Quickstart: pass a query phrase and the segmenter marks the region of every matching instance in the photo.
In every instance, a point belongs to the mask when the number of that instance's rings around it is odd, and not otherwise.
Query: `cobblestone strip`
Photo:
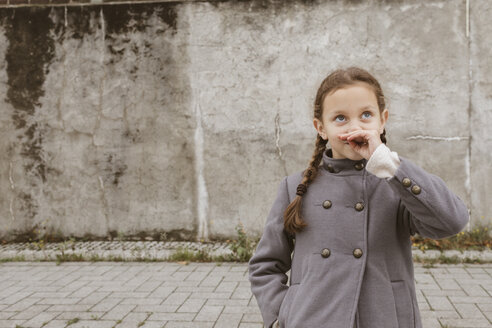
[[[80,256],[88,260],[95,258],[103,260],[111,260],[115,258],[129,261],[142,259],[159,260],[164,260],[179,250],[198,251],[203,251],[212,256],[217,256],[231,254],[230,244],[218,242],[208,242],[174,241],[170,242],[158,241],[92,241],[84,242],[80,241],[74,242],[69,241],[62,243],[45,243],[40,250],[39,245],[35,243],[13,243],[0,245],[0,260],[15,259],[21,258],[26,261],[45,260],[45,259],[54,260],[63,253],[66,256]],[[447,250],[442,252],[437,250],[429,250],[423,251],[418,249],[414,246],[412,250],[414,257],[418,257],[422,259],[434,259],[444,256],[452,258],[455,257],[461,259],[478,259],[484,262],[492,263],[492,250],[478,251],[467,250],[462,252],[457,250]]]
[[[256,302],[251,293],[246,263],[197,263],[183,264],[168,262],[66,262],[59,265],[52,262],[7,262],[0,264],[0,327],[41,327],[45,328],[70,327],[144,328],[195,327],[229,328],[262,327],[262,319]],[[492,327],[492,264],[464,264],[452,265],[436,264],[430,267],[415,263],[415,279],[418,302],[425,328],[455,327],[460,328]]]
[[[80,256],[87,260],[94,258],[105,260],[119,259],[128,260],[148,259],[155,260],[164,260],[173,254],[180,250],[195,251],[203,251],[212,256],[226,255],[232,253],[228,243],[210,242],[182,242],[174,241],[170,242],[150,241],[106,241],[72,242],[68,241],[63,243],[46,243],[42,247],[35,243],[13,243],[0,245],[0,260],[21,258],[27,261],[44,260],[57,260],[57,256]]]

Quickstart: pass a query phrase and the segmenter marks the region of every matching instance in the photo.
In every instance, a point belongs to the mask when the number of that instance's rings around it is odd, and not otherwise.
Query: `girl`
[[[386,147],[385,126],[388,116],[383,93],[377,80],[365,70],[355,67],[336,70],[322,81],[315,98],[313,123],[318,133],[314,153],[307,169],[285,176],[279,184],[276,198],[268,215],[262,236],[255,253],[249,262],[249,279],[266,327],[297,328],[371,328],[422,327],[415,289],[410,236],[418,233],[424,237],[439,239],[459,233],[469,221],[468,209],[462,200],[451,191],[440,177],[427,172],[406,158]],[[289,285],[286,273],[290,269]],[[331,148],[325,148],[329,140]]]

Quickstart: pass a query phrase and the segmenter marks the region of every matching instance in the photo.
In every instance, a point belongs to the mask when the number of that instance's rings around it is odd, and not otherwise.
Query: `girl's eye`
[[[342,118],[345,116],[341,115],[337,115],[335,118],[335,121],[337,121],[337,118],[342,117]],[[339,120],[338,122],[340,122]]]
[[[344,116],[340,114],[335,117],[335,121],[340,122],[342,122],[344,118]],[[368,111],[367,111],[363,113],[363,117],[366,113],[368,115],[363,118],[368,118],[372,117],[372,113]],[[337,120],[338,118],[342,118],[342,120]]]

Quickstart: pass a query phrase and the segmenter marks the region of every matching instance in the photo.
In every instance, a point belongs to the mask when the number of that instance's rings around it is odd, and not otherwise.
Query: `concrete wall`
[[[492,4],[487,0],[473,0],[468,9],[466,0],[438,1],[269,1],[214,2],[190,1],[94,5],[3,7],[0,11],[0,98],[0,238],[10,240],[42,234],[102,238],[119,234],[158,238],[226,238],[235,236],[235,226],[241,221],[249,233],[260,234],[281,178],[305,167],[312,154],[316,132],[312,124],[312,105],[318,85],[329,72],[340,66],[358,65],[371,71],[379,80],[388,99],[389,119],[387,126],[388,146],[440,177],[469,205],[473,223],[492,220],[488,202],[491,198],[492,100],[492,51],[490,45]]]

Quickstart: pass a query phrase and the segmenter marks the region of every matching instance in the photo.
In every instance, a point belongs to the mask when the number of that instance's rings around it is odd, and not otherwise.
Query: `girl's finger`
[[[364,141],[368,141],[375,137],[373,133],[370,132],[372,131],[363,131],[356,134],[350,135],[352,136],[347,137],[347,140],[351,140],[354,139],[363,137]]]
[[[368,133],[364,132],[357,132],[359,133],[355,133],[347,137],[347,140],[359,139],[363,138],[361,139],[366,139],[368,135]]]
[[[351,132],[340,134],[340,136],[348,136],[358,133],[362,131],[365,131],[363,130],[356,130]]]

